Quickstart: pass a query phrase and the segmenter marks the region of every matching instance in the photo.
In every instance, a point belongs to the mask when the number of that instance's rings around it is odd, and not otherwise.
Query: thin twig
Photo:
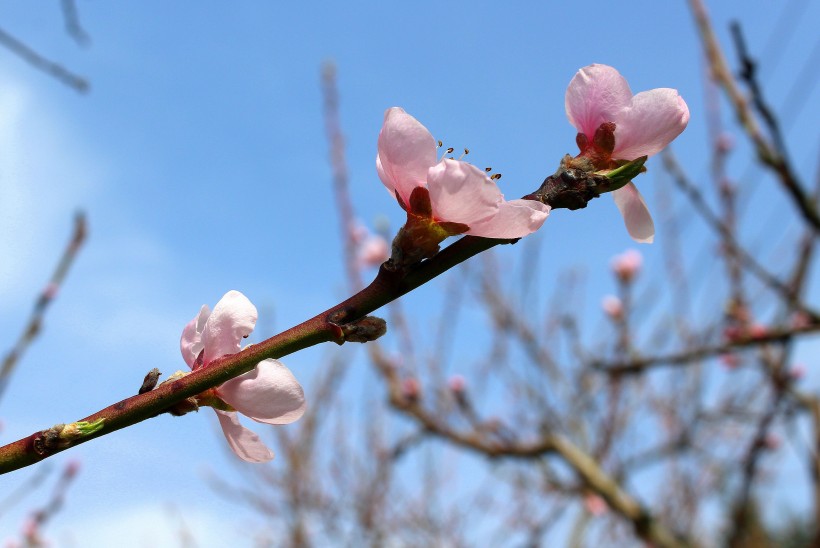
[[[27,45],[0,28],[0,44],[34,67],[55,78],[64,84],[81,93],[86,93],[90,87],[89,82],[84,78],[73,73],[61,65],[46,58],[41,55]]]
[[[0,400],[21,357],[39,333],[42,327],[45,313],[50,305],[56,297],[70,268],[87,236],[87,223],[84,215],[81,211],[75,217],[73,234],[49,282],[44,288],[36,301],[28,322],[17,342],[4,359],[0,371]]]

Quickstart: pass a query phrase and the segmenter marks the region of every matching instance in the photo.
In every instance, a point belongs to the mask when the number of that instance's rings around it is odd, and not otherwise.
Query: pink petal
[[[429,131],[420,123],[401,108],[393,107],[385,111],[384,122],[378,138],[377,170],[380,178],[391,193],[397,191],[406,203],[413,189],[418,186],[423,186],[426,182],[428,169],[436,163],[436,143]]]
[[[499,205],[503,202],[503,196],[495,183],[482,171],[468,163],[449,159],[445,159],[428,170],[427,178],[434,218],[438,221],[445,221],[472,225],[497,215]]]
[[[255,463],[260,463],[269,461],[274,458],[273,452],[262,442],[257,434],[245,428],[240,424],[236,413],[215,410],[224,434],[231,448],[238,457],[245,461]]]
[[[631,237],[636,241],[640,243],[652,243],[654,236],[654,224],[648,209],[644,200],[637,188],[631,182],[612,193],[614,200],[622,215],[627,229]]]
[[[532,233],[539,229],[549,215],[550,207],[534,200],[523,200],[519,199],[501,203],[498,212],[494,217],[470,226],[467,234],[491,238],[507,239],[520,238]]]
[[[632,93],[627,82],[616,69],[606,65],[592,64],[579,70],[572,79],[567,89],[565,97],[565,109],[570,123],[581,133],[592,139],[596,130],[602,123],[615,121],[615,117],[621,110],[629,105],[632,98]]]
[[[287,424],[295,421],[302,416],[306,408],[303,389],[288,368],[276,360],[268,359],[259,363],[256,368],[221,385],[217,391],[220,397],[241,413],[257,421],[272,424]]]
[[[183,358],[189,367],[193,368],[197,357],[204,347],[202,340],[202,333],[206,322],[211,313],[210,309],[207,305],[203,305],[198,315],[185,326],[180,342],[180,348]]]
[[[633,97],[630,106],[621,111],[613,120],[616,124],[614,158],[619,159],[632,160],[644,155],[650,156],[659,152],[678,136],[686,128],[689,118],[689,109],[677,90],[666,88],[659,88],[639,93]]]
[[[257,311],[255,306],[240,292],[233,290],[225,294],[215,307],[210,316],[205,323],[202,335],[205,351],[205,364],[223,355],[237,353],[240,349],[241,340],[246,337],[253,331],[257,318]]]

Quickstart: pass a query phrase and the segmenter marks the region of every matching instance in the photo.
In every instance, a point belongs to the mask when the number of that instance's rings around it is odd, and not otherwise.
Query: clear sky
[[[327,58],[336,61],[353,197],[359,216],[368,223],[383,214],[397,227],[403,214],[379,182],[374,167],[375,144],[385,108],[402,105],[450,147],[470,147],[472,160],[502,173],[501,189],[511,198],[533,191],[566,152],[575,153],[574,130],[566,121],[563,98],[567,83],[578,68],[597,61],[619,68],[635,92],[656,87],[677,87],[693,112],[690,126],[674,145],[679,158],[703,177],[707,147],[701,54],[690,15],[683,1],[495,2],[215,2],[79,2],[80,20],[92,39],[88,48],[77,47],[64,32],[58,3],[3,2],[0,6],[2,28],[91,81],[91,93],[80,96],[0,48],[0,351],[11,346],[68,237],[75,209],[88,212],[91,237],[47,319],[46,329],[24,359],[0,405],[0,441],[7,442],[59,422],[71,422],[136,392],[146,372],[155,366],[167,374],[186,367],[177,350],[180,331],[204,302],[212,305],[229,289],[239,289],[260,307],[273,307],[278,329],[302,321],[342,298],[344,284],[321,107],[320,66]],[[57,465],[78,458],[84,467],[65,509],[48,529],[59,545],[108,546],[116,531],[133,531],[118,547],[172,541],[177,509],[203,546],[221,546],[230,540],[250,545],[245,528],[255,517],[215,497],[201,479],[204,468],[232,473],[212,412],[179,418],[161,417],[92,442],[52,459]],[[771,103],[787,113],[787,135],[796,165],[810,176],[816,164],[820,100],[816,87],[795,91],[792,86],[815,58],[819,2],[711,2],[719,35],[728,44],[727,21],[739,17],[761,66]],[[612,291],[607,271],[610,257],[633,245],[611,200],[605,197],[580,213],[556,212],[538,235],[550,260],[543,271],[548,287],[560,271],[583,263],[603,292]],[[0,541],[17,533],[24,511],[42,502],[42,492],[0,519]],[[285,360],[298,376],[324,354],[313,350]],[[649,161],[650,173],[636,181],[652,205],[656,163]],[[30,470],[0,477],[0,494],[23,481]],[[649,265],[660,263],[660,247],[641,247]],[[780,12],[801,9],[785,33]],[[155,524],[148,530],[138,528],[148,518]],[[734,168],[747,174],[745,158]],[[761,207],[762,220],[773,221]]]

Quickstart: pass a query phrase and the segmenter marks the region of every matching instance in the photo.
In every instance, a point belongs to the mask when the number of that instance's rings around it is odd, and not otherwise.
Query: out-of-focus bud
[[[792,381],[797,381],[801,380],[805,377],[806,373],[806,366],[801,363],[793,365],[789,371],[789,376]]]
[[[377,267],[386,261],[390,256],[390,248],[386,239],[379,235],[372,235],[359,244],[357,255],[357,262],[364,267]]]
[[[765,436],[762,442],[762,446],[768,450],[775,451],[779,449],[782,444],[780,437],[775,434],[770,433]]]
[[[606,513],[610,509],[604,499],[598,495],[589,493],[584,498],[584,507],[590,514],[597,517]]]
[[[623,282],[628,283],[634,279],[640,271],[643,259],[641,253],[634,249],[629,249],[623,253],[614,257],[611,262],[611,267],[617,278]]]
[[[408,377],[403,379],[401,383],[401,390],[403,395],[407,400],[414,401],[419,400],[421,392],[421,387],[419,382],[416,378],[412,377]]]
[[[808,314],[802,311],[798,311],[792,316],[791,323],[793,328],[800,329],[808,327],[812,324],[811,319]]]
[[[68,462],[64,470],[64,475],[68,478],[72,478],[78,474],[80,467],[80,461],[76,460],[77,459],[73,459]]]
[[[719,135],[716,140],[715,145],[719,153],[724,154],[729,152],[734,146],[735,142],[733,134],[723,132]]]
[[[740,358],[737,354],[733,353],[726,353],[719,356],[720,361],[725,368],[730,370],[734,370],[739,366],[740,362]]]
[[[466,389],[466,379],[461,375],[453,375],[448,381],[448,386],[450,390],[454,393],[458,394],[462,394]]]
[[[604,312],[611,318],[616,321],[622,319],[624,313],[622,300],[613,295],[607,295],[602,299],[601,306]]]
[[[749,327],[748,331],[748,335],[752,338],[756,339],[760,339],[766,337],[769,333],[768,327],[762,324],[756,323]]]

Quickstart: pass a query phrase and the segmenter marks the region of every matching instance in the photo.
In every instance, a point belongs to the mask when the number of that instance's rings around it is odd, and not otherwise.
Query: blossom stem
[[[48,430],[39,431],[0,448],[0,475],[38,462],[68,448],[159,415],[178,403],[252,370],[262,360],[281,357],[324,342],[345,343],[342,326],[357,320],[424,284],[471,257],[500,244],[513,243],[518,240],[496,239],[465,236],[429,259],[414,265],[392,269],[381,267],[375,279],[365,288],[346,300],[308,320],[266,340],[248,347],[238,353],[221,357],[181,378],[160,385],[154,389],[122,400],[78,421],[103,424],[101,429],[58,445],[42,443]],[[550,205],[555,209],[565,207],[576,209],[598,195],[591,180],[583,183],[586,193],[578,194],[577,186],[567,185],[560,169],[557,173],[547,178],[539,190],[527,197]],[[572,194],[572,199],[567,198],[568,193]]]

